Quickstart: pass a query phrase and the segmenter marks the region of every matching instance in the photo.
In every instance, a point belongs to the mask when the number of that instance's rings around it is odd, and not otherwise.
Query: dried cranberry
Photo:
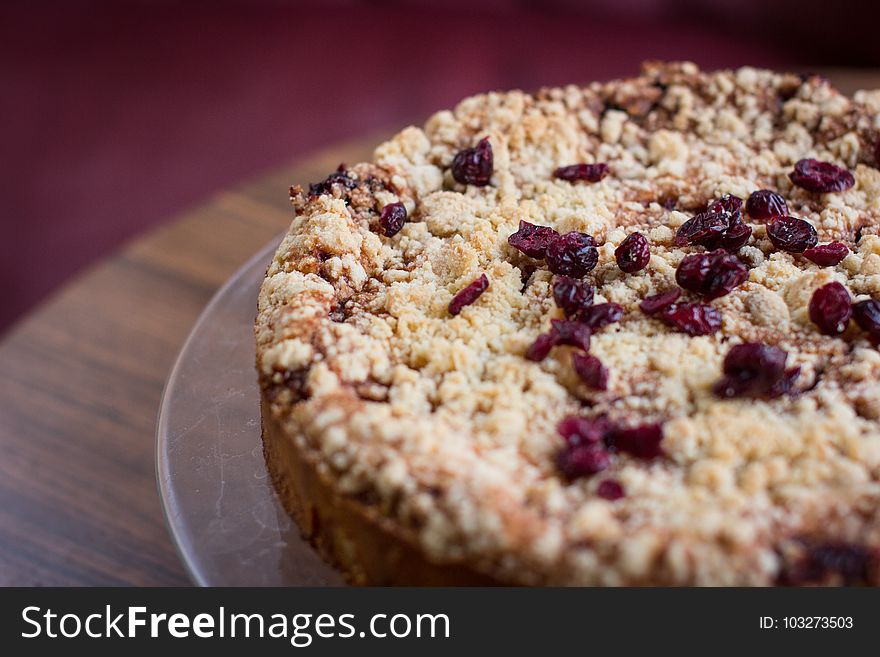
[[[715,395],[726,398],[739,397],[778,397],[789,389],[796,374],[787,376],[785,366],[788,354],[780,348],[762,343],[746,343],[736,345],[729,350],[723,362],[723,376],[714,386]]]
[[[833,572],[839,574],[847,583],[865,583],[868,579],[868,572],[871,559],[871,555],[869,551],[859,546],[841,543],[826,543],[813,547],[809,552],[809,558],[813,563],[826,572]]]
[[[489,183],[493,170],[493,151],[488,136],[479,141],[476,147],[464,149],[456,154],[452,163],[452,170],[453,178],[458,182],[464,184],[471,184],[477,186],[484,186]]]
[[[551,333],[556,337],[556,344],[573,346],[581,348],[585,352],[589,351],[590,346],[591,332],[590,327],[585,324],[575,321],[555,319],[551,321]]]
[[[851,172],[832,163],[819,161],[814,159],[801,159],[796,164],[793,172],[789,173],[789,178],[795,185],[812,192],[828,193],[844,191],[852,187],[855,181]]]
[[[676,288],[670,290],[646,297],[640,304],[640,308],[642,312],[648,315],[653,315],[671,305],[681,296],[681,289]]]
[[[309,185],[309,196],[313,197],[331,193],[334,185],[340,185],[343,189],[348,190],[354,189],[357,185],[356,181],[349,176],[345,168],[345,164],[340,164],[336,172],[332,173],[324,180],[318,183],[313,183]]]
[[[663,455],[661,444],[663,437],[662,425],[656,424],[647,424],[631,427],[615,427],[604,416],[590,419],[568,416],[558,426],[559,433],[566,439],[566,445],[557,456],[557,467],[569,479],[594,474],[607,468],[611,462],[611,454],[606,450],[613,450],[627,453],[638,458],[652,459]]]
[[[869,299],[854,304],[852,308],[853,312],[853,318],[859,327],[868,333],[871,339],[875,344],[880,342],[880,301]]]
[[[782,376],[788,356],[787,352],[777,347],[763,343],[743,343],[731,347],[724,360],[723,369],[725,374],[741,375],[749,379],[761,378],[772,383]]]
[[[731,194],[727,194],[707,205],[707,211],[715,213],[726,213],[730,215],[735,215],[741,212],[743,202],[741,198]]]
[[[694,336],[709,335],[720,329],[722,321],[721,313],[716,309],[708,305],[696,303],[673,303],[658,313],[658,317],[665,323],[681,332]]]
[[[585,324],[595,331],[600,329],[612,323],[618,322],[622,317],[624,312],[621,305],[614,303],[603,303],[590,306],[579,311],[576,316],[577,321]]]
[[[818,242],[818,236],[814,227],[808,221],[788,216],[778,218],[767,227],[767,235],[775,247],[783,251],[794,253],[800,253],[815,246]]]
[[[747,243],[752,234],[752,229],[749,225],[742,223],[738,223],[733,225],[725,232],[719,236],[711,239],[706,242],[707,248],[714,249],[721,248],[731,253],[735,253],[743,246]]]
[[[606,479],[599,483],[596,491],[598,496],[609,501],[615,501],[625,496],[625,492],[621,483],[614,479]]]
[[[611,461],[610,454],[603,448],[593,445],[579,445],[573,447],[569,446],[562,449],[557,456],[557,466],[560,472],[568,479],[574,479],[595,474],[608,468]]]
[[[850,295],[846,288],[841,283],[832,282],[815,289],[809,304],[809,317],[819,327],[821,332],[827,335],[837,335],[845,331],[852,315],[852,307]]]
[[[678,230],[673,242],[677,246],[683,246],[699,242],[713,235],[720,235],[729,228],[729,223],[726,218],[714,214],[704,213],[700,213],[685,222]]]
[[[658,424],[646,424],[638,426],[625,428],[615,428],[606,438],[606,443],[617,450],[642,459],[650,459],[658,457],[663,454],[660,444],[663,438],[662,426]]]
[[[635,232],[624,239],[615,251],[615,258],[620,269],[626,273],[634,273],[643,269],[647,266],[651,255],[648,241],[641,233]]]
[[[806,258],[818,265],[824,267],[838,265],[849,253],[849,248],[844,244],[840,242],[831,242],[831,243],[817,246],[804,251],[803,254]]]
[[[829,577],[838,577],[845,585],[867,584],[871,578],[871,567],[874,557],[870,551],[860,546],[841,542],[809,543],[802,558],[796,562],[782,578],[785,584],[800,585],[808,583],[826,583]]]
[[[283,370],[281,373],[281,382],[290,392],[294,401],[297,402],[302,401],[310,397],[308,382],[310,372],[308,368],[300,368],[292,370]]]
[[[711,238],[720,236],[730,228],[730,218],[722,214],[704,212],[693,217],[684,223],[677,232],[673,243],[678,246],[683,246],[691,244],[700,244]]]
[[[565,440],[568,445],[573,446],[587,444],[596,444],[604,441],[605,437],[611,429],[611,425],[605,416],[590,418],[576,416],[567,416],[557,425],[557,431]]]
[[[594,389],[601,390],[606,390],[608,381],[608,370],[597,357],[590,354],[582,353],[575,353],[572,358],[573,367],[576,373],[583,382],[588,386]]]
[[[592,305],[594,292],[593,288],[579,280],[573,279],[566,276],[558,276],[554,282],[553,287],[553,295],[557,306],[561,309],[568,318],[576,314],[581,310]]]
[[[676,281],[681,287],[702,295],[707,302],[728,294],[747,279],[749,275],[748,267],[740,260],[722,249],[718,249],[709,253],[691,254],[682,259],[676,273]]]
[[[876,168],[880,168],[880,138],[879,136],[876,142],[874,151],[875,163]]]
[[[485,292],[489,285],[489,280],[485,274],[481,274],[481,276],[457,293],[450,302],[448,308],[451,315],[458,315],[465,306],[472,304]]]
[[[524,357],[531,361],[539,362],[545,359],[549,354],[552,349],[557,343],[557,338],[555,334],[551,333],[539,335],[533,343],[527,350]]]
[[[403,202],[395,202],[387,205],[382,209],[380,217],[380,225],[386,237],[391,237],[398,233],[402,228],[407,218],[407,212]]]
[[[718,242],[731,228],[742,224],[741,217],[742,199],[732,195],[727,195],[711,203],[704,212],[698,214],[687,221],[679,228],[673,243],[678,246],[693,244],[698,244],[712,248],[719,248]]]
[[[777,193],[770,190],[757,190],[750,195],[746,204],[746,211],[751,219],[759,221],[768,221],[775,218],[788,215],[787,205],[785,199]]]
[[[786,370],[782,377],[770,389],[767,394],[767,397],[774,398],[789,394],[793,391],[795,382],[800,375],[801,371],[800,365]]]
[[[598,261],[598,254],[593,238],[585,233],[573,231],[559,236],[552,241],[547,248],[545,257],[547,265],[552,273],[576,277],[581,277],[585,275],[595,267]]]
[[[558,233],[553,229],[549,227],[535,225],[521,220],[519,224],[519,229],[508,238],[508,243],[515,248],[531,258],[542,259],[545,257],[548,246],[558,237]]]
[[[571,182],[578,181],[597,182],[603,179],[609,172],[608,164],[602,163],[591,164],[581,163],[562,167],[556,169],[553,175],[557,178]]]

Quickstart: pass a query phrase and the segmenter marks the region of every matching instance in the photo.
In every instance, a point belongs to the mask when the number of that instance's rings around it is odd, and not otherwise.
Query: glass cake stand
[[[212,586],[342,585],[342,577],[324,562],[304,539],[279,502],[266,469],[261,443],[259,393],[254,365],[253,324],[259,287],[277,244],[274,240],[245,264],[215,295],[201,315],[185,343],[165,387],[157,428],[157,468],[158,486],[171,535],[193,580],[199,585]]]

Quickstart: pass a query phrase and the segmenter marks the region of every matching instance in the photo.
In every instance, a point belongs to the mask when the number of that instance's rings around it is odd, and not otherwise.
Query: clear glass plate
[[[264,247],[218,291],[202,313],[184,345],[167,382],[160,409],[157,433],[157,473],[159,489],[170,531],[186,567],[197,584],[210,586],[343,585],[342,577],[325,563],[300,535],[297,528],[281,506],[265,468],[260,429],[259,393],[254,366],[253,324],[259,287],[278,241]]]

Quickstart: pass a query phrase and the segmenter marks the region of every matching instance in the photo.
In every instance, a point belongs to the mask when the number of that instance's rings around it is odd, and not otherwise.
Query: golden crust
[[[428,561],[419,547],[417,536],[411,531],[396,524],[380,513],[375,507],[340,493],[330,472],[320,466],[320,455],[293,440],[273,418],[264,402],[262,429],[264,451],[272,480],[285,508],[296,521],[302,533],[328,562],[341,570],[350,583],[360,585],[406,586],[416,584],[430,586],[487,586],[498,584],[496,580],[461,563],[436,564]]]
[[[379,146],[373,162],[350,168],[351,188],[306,197],[294,189],[295,220],[277,252],[260,292],[256,340],[270,466],[302,526],[309,503],[330,519],[352,502],[353,554],[400,536],[401,549],[421,564],[393,582],[424,583],[445,563],[509,584],[773,584],[805,541],[847,542],[877,551],[880,543],[880,355],[854,326],[838,339],[819,335],[806,314],[811,291],[831,279],[845,284],[855,299],[880,296],[880,180],[872,148],[880,131],[880,92],[861,92],[849,100],[822,81],[749,69],[702,74],[691,64],[650,65],[640,78],[527,93],[495,93],[472,98]],[[761,223],[739,255],[752,266],[748,282],[713,304],[725,315],[722,329],[713,336],[688,338],[637,312],[642,297],[674,286],[674,269],[688,250],[672,245],[673,232],[703,203],[728,192],[743,197],[764,186],[784,194],[792,214],[814,223],[821,241],[844,240],[853,251],[839,266],[821,269],[801,257],[772,250]],[[587,278],[601,300],[622,304],[624,320],[594,335],[592,350],[612,371],[608,391],[587,391],[571,373],[569,347],[558,348],[541,364],[521,358],[528,346],[559,312],[550,296],[550,273],[506,245],[520,220],[593,234],[599,243],[600,263]],[[586,407],[590,413],[606,413],[623,421],[663,420],[665,460],[648,463],[621,456],[609,473],[625,485],[627,497],[611,503],[595,495],[601,476],[567,483],[555,472],[556,422]],[[719,400],[710,391],[729,345],[753,339],[779,345],[802,370],[800,395],[775,401]],[[853,170],[857,184],[844,193],[816,195],[791,186],[786,174],[802,156],[834,161]],[[490,187],[458,185],[447,170],[455,152],[488,134],[496,157]],[[624,276],[614,264],[613,249],[634,229],[652,241],[652,259],[646,271]],[[608,161],[613,174],[594,186],[553,180],[555,167],[580,161]],[[484,295],[454,319],[445,310],[453,295],[485,271],[492,283]],[[396,200],[405,203],[410,217],[400,234],[387,239],[376,229],[380,209]],[[390,582],[389,573],[355,559],[344,568],[364,583]],[[292,485],[299,479],[315,483],[314,494]],[[341,548],[322,549],[338,563]]]

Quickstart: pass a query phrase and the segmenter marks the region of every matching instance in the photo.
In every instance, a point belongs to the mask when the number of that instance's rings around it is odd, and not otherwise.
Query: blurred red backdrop
[[[81,268],[145,228],[166,219],[214,191],[277,166],[328,143],[376,129],[417,121],[471,93],[496,88],[527,88],[634,74],[644,58],[691,59],[708,68],[748,64],[801,70],[819,66],[880,64],[875,38],[877,2],[835,3],[833,12],[816,0],[770,2],[755,0],[606,0],[597,3],[504,1],[481,2],[215,2],[171,1],[110,2],[71,0],[67,2],[8,2],[0,6],[0,182],[1,187],[0,330]]]

